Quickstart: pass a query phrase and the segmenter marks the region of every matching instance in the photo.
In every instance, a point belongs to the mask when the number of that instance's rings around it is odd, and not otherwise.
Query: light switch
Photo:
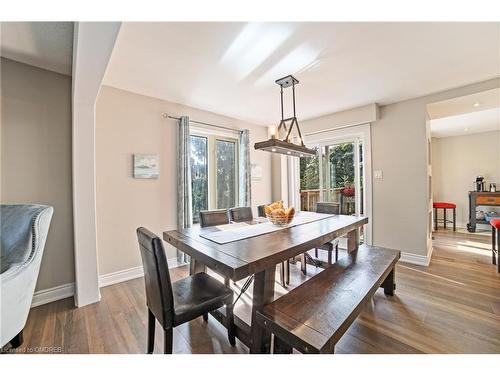
[[[383,171],[381,170],[374,170],[374,178],[377,179],[383,179]]]

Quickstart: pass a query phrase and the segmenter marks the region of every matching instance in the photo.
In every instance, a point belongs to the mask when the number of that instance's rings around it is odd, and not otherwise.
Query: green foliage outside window
[[[333,188],[342,188],[346,186],[354,184],[354,143],[350,142],[328,147],[328,156],[329,162],[328,166],[330,169],[330,186]],[[300,190],[306,190],[319,189],[319,160],[317,155],[313,157],[303,158],[300,159]]]

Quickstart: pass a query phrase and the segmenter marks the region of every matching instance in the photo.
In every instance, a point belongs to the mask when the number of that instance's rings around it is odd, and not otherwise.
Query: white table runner
[[[217,226],[215,232],[212,227],[211,229],[204,232],[203,229],[199,236],[219,244],[224,244],[265,234],[316,221],[330,217],[335,215],[303,211],[301,211],[296,213],[294,219],[290,224],[283,226],[278,226],[266,221],[257,224],[239,223],[234,223]]]

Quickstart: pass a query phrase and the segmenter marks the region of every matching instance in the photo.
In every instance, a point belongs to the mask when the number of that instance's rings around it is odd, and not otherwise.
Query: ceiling
[[[72,63],[73,27],[73,22],[1,22],[1,56],[30,65],[67,75],[71,75]]]
[[[484,111],[488,109],[496,108],[500,107],[500,88],[488,90],[472,94],[430,104],[427,105],[427,111],[430,119],[435,119],[469,113],[479,111]]]
[[[494,108],[490,109],[471,112],[453,116],[440,118],[430,121],[431,133],[432,137],[440,138],[454,136],[472,134],[500,130],[500,108]]]
[[[134,92],[179,103],[265,125],[276,123],[280,116],[279,103],[279,89],[274,80],[288,74],[294,74],[300,82],[296,89],[298,119],[306,119],[371,103],[387,104],[493,78],[500,76],[500,23],[153,23],[123,23],[103,84]],[[290,103],[290,97],[286,96],[285,105]]]

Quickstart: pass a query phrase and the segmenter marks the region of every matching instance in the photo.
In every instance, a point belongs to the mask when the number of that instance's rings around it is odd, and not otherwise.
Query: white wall
[[[250,130],[251,162],[262,166],[262,180],[252,181],[252,206],[271,202],[271,153],[253,150],[253,143],[267,138],[267,128],[185,106],[104,86],[99,95],[96,109],[96,176],[97,208],[97,232],[100,276],[140,266],[141,262],[136,235],[136,227],[146,226],[161,237],[163,231],[177,228],[177,205],[176,201],[177,187],[176,174],[178,121],[162,118],[164,112],[174,115],[188,115],[192,119],[239,129],[247,128]],[[132,179],[132,157],[134,153],[155,153],[159,155],[160,175],[158,179],[150,180]],[[175,257],[175,249],[166,244],[168,258]]]
[[[500,131],[488,132],[441,138],[432,138],[433,201],[445,201],[457,204],[457,226],[465,227],[468,220],[468,192],[472,189],[475,177],[479,175],[484,176],[489,188],[489,182],[496,182],[500,189],[500,177],[499,173],[500,159]],[[440,219],[442,214],[440,209],[439,215]]]
[[[97,238],[96,234],[95,161],[95,104],[102,81],[121,23],[117,22],[77,22],[74,29],[72,75],[73,81],[72,101],[73,109],[73,200],[75,251],[76,306],[81,307],[99,301],[100,297],[98,279]]]

